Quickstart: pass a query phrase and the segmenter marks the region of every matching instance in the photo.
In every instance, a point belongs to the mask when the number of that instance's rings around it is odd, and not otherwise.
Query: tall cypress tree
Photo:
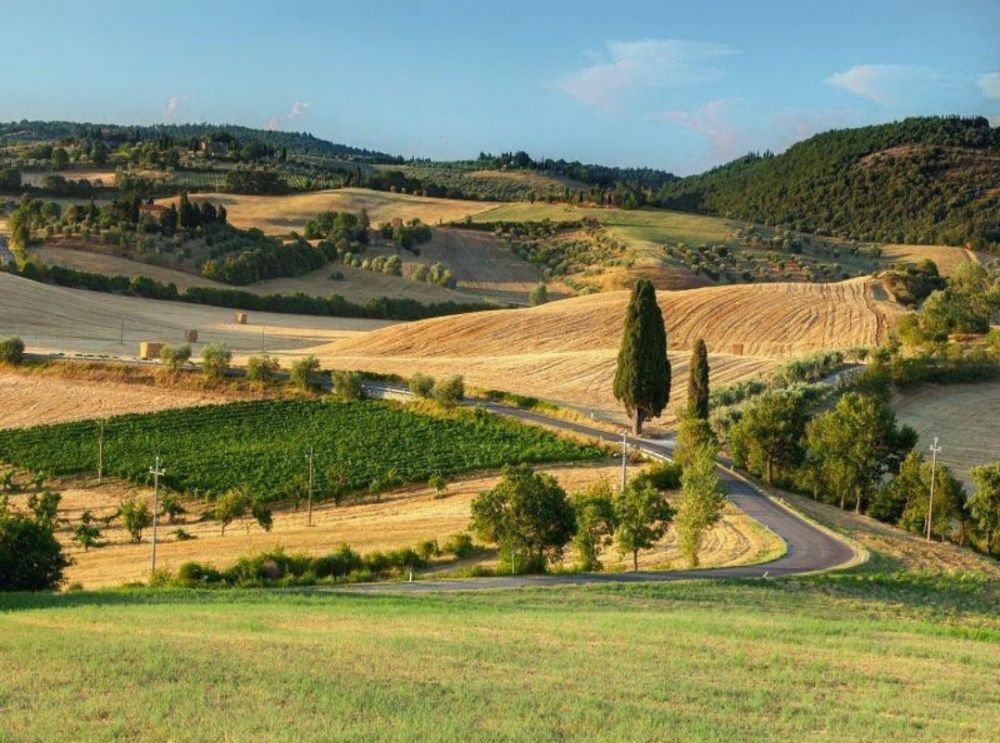
[[[633,422],[633,432],[639,436],[644,421],[660,415],[669,400],[671,371],[667,355],[667,340],[662,314],[657,304],[654,286],[648,279],[639,279],[634,287],[626,313],[623,336],[618,358],[613,390],[616,399],[623,403]]]
[[[688,394],[688,408],[689,414],[706,421],[709,416],[709,367],[707,355],[707,348],[704,340],[699,338],[695,344],[692,354],[689,367]]]

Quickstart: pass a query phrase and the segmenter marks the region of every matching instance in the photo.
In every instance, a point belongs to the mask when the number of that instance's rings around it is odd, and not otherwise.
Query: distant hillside
[[[826,132],[794,145],[781,155],[750,155],[710,171],[663,186],[656,199],[664,207],[720,214],[750,221],[871,241],[918,243],[970,244],[979,249],[1000,250],[1000,130],[991,128],[985,118],[922,117],[889,124]]]
[[[253,142],[278,150],[284,148],[291,154],[319,156],[374,162],[400,162],[400,158],[384,153],[330,142],[306,133],[258,129],[228,124],[161,124],[149,126],[134,126],[53,121],[20,121],[0,124],[0,141],[5,139],[10,143],[59,140],[64,139],[79,139],[118,144],[125,142],[159,141],[167,138],[176,141],[207,138],[230,138],[241,145]]]

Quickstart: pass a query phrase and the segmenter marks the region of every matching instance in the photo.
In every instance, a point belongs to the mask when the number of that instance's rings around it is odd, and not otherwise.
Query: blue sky
[[[694,172],[757,149],[779,149],[816,131],[896,119],[911,114],[982,114],[1000,125],[1000,4],[997,0],[786,2],[611,2],[426,2],[422,1],[310,2],[58,2],[7,0],[1,12],[4,43],[0,47],[0,120],[34,118],[135,123],[210,121],[310,132],[331,140],[412,156],[468,159],[479,152],[524,149],[535,155]]]

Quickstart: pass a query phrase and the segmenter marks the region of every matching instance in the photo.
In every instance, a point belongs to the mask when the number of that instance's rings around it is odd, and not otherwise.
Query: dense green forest
[[[669,208],[713,213],[810,232],[839,235],[860,240],[889,242],[969,244],[981,249],[1000,249],[1000,129],[991,128],[986,118],[921,117],[888,124],[827,132],[796,144],[782,154],[752,154],[715,169],[662,187],[656,195],[656,204]]]
[[[278,151],[284,150],[289,154],[321,156],[377,162],[401,162],[401,159],[381,152],[332,143],[307,133],[257,129],[229,124],[160,124],[149,126],[139,126],[51,121],[21,121],[0,124],[0,142],[11,144],[60,140],[86,140],[114,146],[126,143],[205,140],[245,143],[252,142]]]

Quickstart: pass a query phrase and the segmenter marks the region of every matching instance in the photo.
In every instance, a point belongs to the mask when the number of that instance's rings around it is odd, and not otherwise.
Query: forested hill
[[[131,142],[172,140],[176,142],[207,139],[235,141],[241,145],[254,142],[276,150],[285,150],[290,154],[322,156],[382,163],[399,162],[400,158],[380,152],[333,143],[316,137],[308,133],[258,129],[228,124],[161,124],[149,126],[137,126],[51,121],[20,121],[0,124],[0,139],[11,143],[68,139],[102,141],[109,145]]]
[[[795,145],[780,155],[751,155],[699,175],[668,184],[659,190],[657,201],[664,207],[721,214],[745,220],[872,241],[924,243],[971,244],[976,248],[1000,251],[1000,129],[991,128],[985,118],[921,117],[883,125],[825,132]]]

